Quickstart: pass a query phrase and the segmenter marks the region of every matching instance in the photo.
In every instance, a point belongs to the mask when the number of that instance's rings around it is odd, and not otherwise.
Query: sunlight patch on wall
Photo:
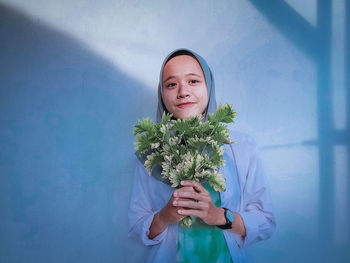
[[[309,1],[301,0],[285,0],[286,4],[287,3],[294,9],[312,25],[315,26],[317,25],[317,0],[307,0]]]
[[[345,55],[345,0],[338,0],[336,1],[332,1],[332,24],[331,47],[331,85],[332,89],[333,121],[334,127],[338,130],[346,128],[346,100],[345,77],[345,63],[344,59]]]
[[[278,227],[278,231],[284,234],[293,232],[293,235],[306,237],[311,240],[317,237],[318,229],[317,218],[318,220],[319,196],[319,190],[318,149],[312,146],[310,147],[283,147],[262,152],[262,157],[264,165],[264,170],[266,175],[269,180],[278,222],[283,221]],[[301,226],[295,229],[295,225]]]
[[[159,29],[159,22],[155,13],[146,11],[152,5],[143,4],[141,8],[137,5],[136,1],[113,1],[107,0],[95,1],[87,0],[89,1],[79,0],[73,1],[67,0],[55,1],[33,0],[24,1],[20,0],[0,0],[4,4],[22,12],[32,17],[34,21],[47,25],[81,42],[86,46],[127,74],[145,84],[150,86],[158,82],[158,74],[161,62],[160,59],[162,52],[161,45],[156,36]]]
[[[340,245],[346,245],[349,239],[348,232],[349,234],[349,217],[350,215],[347,202],[347,198],[349,194],[347,189],[349,177],[348,173],[347,160],[347,147],[338,145],[339,146],[335,146],[334,154],[335,160],[335,174],[335,196],[334,200],[335,210],[335,218],[334,227],[335,225],[334,238],[335,242]]]
[[[183,47],[191,49],[206,57],[217,44],[221,45],[231,34],[238,16],[243,19],[250,7],[249,2],[238,0],[232,1],[228,0],[213,4],[209,1],[198,1],[194,2],[182,1],[153,1],[141,2],[137,0],[122,0],[118,1],[108,0],[77,0],[73,1],[67,0],[56,1],[34,0],[0,0],[0,2],[30,16],[38,23],[42,23],[59,31],[79,41],[104,59],[108,61],[133,78],[156,90],[158,85],[159,77],[159,71],[163,58],[171,51],[177,48]],[[231,48],[232,40],[222,46],[227,49]]]

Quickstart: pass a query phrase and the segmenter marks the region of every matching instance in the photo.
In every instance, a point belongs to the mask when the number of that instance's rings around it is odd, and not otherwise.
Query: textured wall
[[[249,133],[258,141],[275,203],[278,226],[275,235],[269,240],[258,244],[251,250],[257,262],[345,262],[349,260],[350,228],[348,219],[350,215],[349,142],[350,94],[349,90],[350,4],[344,0],[307,1],[307,5],[298,0],[242,1],[127,1],[84,1],[0,0],[0,262],[141,262],[146,249],[127,237],[127,212],[133,173],[133,147],[132,126],[138,119],[146,116],[155,117],[156,90],[160,66],[165,55],[175,48],[184,47],[192,49],[202,55],[211,67],[215,75],[218,102],[231,102],[238,113],[234,128]]]

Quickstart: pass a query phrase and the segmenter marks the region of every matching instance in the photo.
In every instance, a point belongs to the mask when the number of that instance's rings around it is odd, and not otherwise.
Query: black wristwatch
[[[226,224],[224,225],[218,225],[216,226],[222,229],[230,229],[232,228],[232,224],[234,220],[234,216],[232,212],[228,209],[226,208],[222,208],[225,209],[224,216],[225,214]]]

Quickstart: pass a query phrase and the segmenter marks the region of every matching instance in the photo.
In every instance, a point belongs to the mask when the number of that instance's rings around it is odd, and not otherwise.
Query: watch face
[[[226,218],[231,222],[235,221],[234,220],[234,217],[232,212],[230,210],[226,210],[225,215],[226,213]]]

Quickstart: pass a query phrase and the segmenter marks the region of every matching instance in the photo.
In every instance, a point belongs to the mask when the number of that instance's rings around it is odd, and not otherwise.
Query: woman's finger
[[[191,186],[186,186],[182,187],[178,189],[176,189],[173,193],[174,196],[177,197],[177,193],[184,192],[195,192],[194,188]]]
[[[201,201],[206,201],[207,199],[208,198],[204,195],[197,192],[191,191],[192,192],[186,191],[180,191],[176,193],[176,197],[179,198],[183,198],[196,200]]]
[[[191,209],[179,209],[178,212],[178,214],[186,216],[195,216],[201,218],[203,217],[203,212],[201,210]]]
[[[193,183],[193,182],[189,180],[184,180],[186,181],[181,181],[181,185],[184,186],[191,186],[197,191],[200,193],[204,193],[208,191],[198,182]]]
[[[178,197],[180,193],[185,192],[191,192],[195,193],[196,192],[192,186],[187,186],[189,187],[184,187],[177,189],[173,192],[173,196],[176,197]]]
[[[199,201],[197,202],[193,200],[181,200],[177,201],[174,201],[173,204],[175,206],[177,206],[185,208],[189,208],[203,210],[207,209],[209,207],[207,203]]]

